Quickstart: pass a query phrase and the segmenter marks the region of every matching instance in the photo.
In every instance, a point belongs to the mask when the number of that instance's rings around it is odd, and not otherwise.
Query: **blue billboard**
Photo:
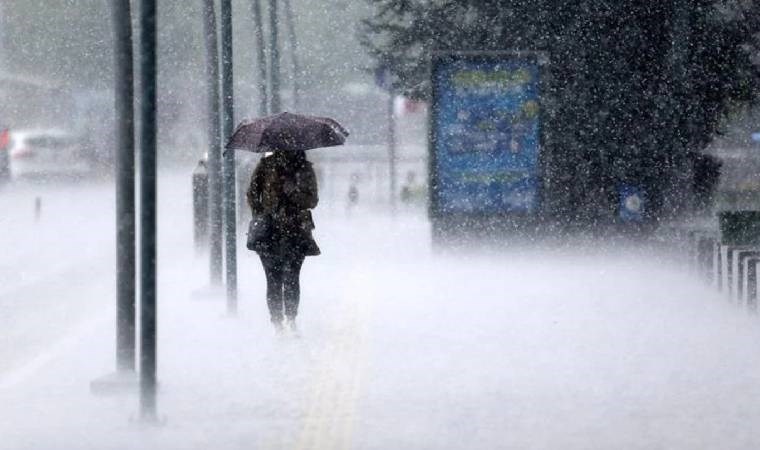
[[[540,136],[539,61],[536,55],[500,54],[448,54],[434,58],[432,75],[433,113],[431,120],[431,179],[433,196],[431,204],[433,214],[462,213],[471,214],[530,213],[538,208],[540,182],[539,169]]]

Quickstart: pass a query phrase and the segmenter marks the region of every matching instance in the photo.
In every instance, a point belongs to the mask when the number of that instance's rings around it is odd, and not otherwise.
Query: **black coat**
[[[313,237],[312,232],[314,225],[310,209],[316,207],[318,200],[318,191],[315,171],[312,165],[303,155],[281,152],[277,152],[261,159],[253,173],[247,195],[248,203],[254,215],[268,216],[271,220],[271,226],[266,237],[260,240],[254,249],[257,253],[290,258],[295,258],[320,254],[320,250]]]

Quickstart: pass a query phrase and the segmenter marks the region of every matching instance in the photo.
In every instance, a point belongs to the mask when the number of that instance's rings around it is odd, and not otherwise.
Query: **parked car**
[[[10,141],[8,129],[0,129],[0,183],[7,182],[10,178],[10,169],[9,146],[9,141]]]
[[[93,167],[93,163],[81,139],[68,131],[56,129],[43,129],[39,130],[11,131],[10,136],[10,169],[12,178],[40,176],[81,176],[91,174]]]

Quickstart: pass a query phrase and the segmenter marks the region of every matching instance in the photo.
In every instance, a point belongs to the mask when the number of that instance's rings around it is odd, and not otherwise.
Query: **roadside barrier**
[[[718,213],[718,229],[709,227],[674,230],[670,230],[674,238],[680,242],[679,246],[685,251],[690,271],[723,294],[728,301],[753,313],[758,311],[758,280],[760,280],[760,211],[730,211]]]
[[[743,297],[742,302],[750,312],[757,313],[757,293],[758,271],[760,268],[760,256],[749,256],[744,260],[743,273]]]

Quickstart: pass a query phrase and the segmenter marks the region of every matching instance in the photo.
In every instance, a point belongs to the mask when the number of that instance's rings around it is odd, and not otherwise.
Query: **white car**
[[[81,139],[77,136],[64,130],[52,129],[12,131],[10,135],[9,155],[10,159],[10,169],[12,178],[40,176],[81,176],[90,174],[93,168],[93,164]]]

